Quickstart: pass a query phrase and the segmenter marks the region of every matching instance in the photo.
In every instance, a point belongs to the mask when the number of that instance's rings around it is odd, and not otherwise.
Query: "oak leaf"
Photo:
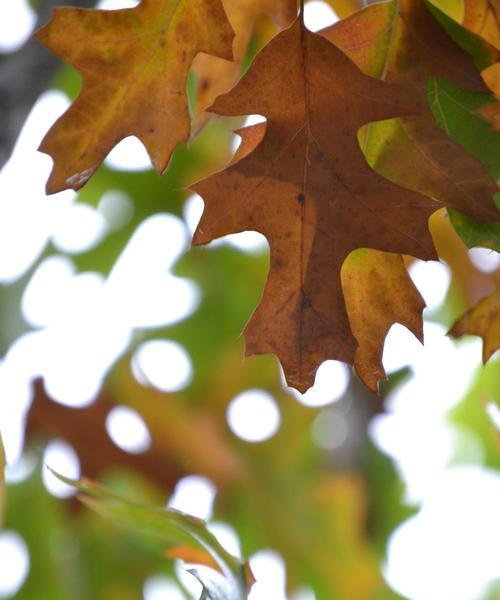
[[[144,0],[136,8],[111,11],[70,8],[55,8],[53,20],[37,33],[37,38],[52,51],[79,71],[83,78],[83,87],[76,101],[53,126],[39,148],[54,159],[54,167],[47,184],[48,194],[68,188],[79,189],[92,175],[112,148],[123,138],[134,135],[144,144],[156,169],[164,173],[175,146],[189,137],[190,125],[186,89],[188,71],[195,56],[201,51],[231,60],[233,33],[220,0]]]
[[[359,378],[372,390],[376,391],[380,379],[386,379],[386,374],[382,364],[382,354],[385,337],[393,324],[399,323],[407,327],[423,344],[423,327],[422,314],[425,303],[406,270],[402,256],[364,248],[353,251],[344,263],[341,272],[342,284],[351,330],[358,343],[354,365]]]
[[[329,357],[354,363],[357,343],[350,327],[342,290],[340,271],[345,258],[356,248],[366,247],[388,252],[410,254],[426,260],[436,258],[428,227],[428,217],[440,206],[437,202],[393,184],[369,168],[358,145],[357,133],[362,124],[418,111],[418,105],[400,87],[365,76],[339,49],[319,35],[309,32],[299,17],[291,27],[274,38],[256,58],[246,75],[230,92],[218,98],[210,109],[218,114],[232,116],[258,113],[268,118],[265,134],[257,148],[221,172],[192,187],[205,199],[206,208],[194,237],[194,244],[203,244],[223,235],[248,230],[256,230],[266,236],[271,246],[271,267],[262,301],[245,330],[248,354],[275,353],[281,360],[289,383],[303,391],[312,384],[316,366]]]
[[[486,363],[496,351],[500,349],[500,290],[497,291],[483,299],[462,316],[453,326],[449,332],[449,335],[458,338],[466,334],[479,336],[483,338],[483,362]]]

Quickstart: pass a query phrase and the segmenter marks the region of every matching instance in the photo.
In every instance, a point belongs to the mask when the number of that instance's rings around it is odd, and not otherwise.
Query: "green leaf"
[[[478,223],[452,208],[448,208],[447,211],[453,226],[468,248],[479,247],[483,247],[500,252],[500,222],[484,223]]]
[[[126,500],[112,493],[96,483],[85,479],[77,482],[54,473],[62,481],[77,488],[80,492],[79,498],[82,502],[100,515],[139,531],[146,535],[159,540],[163,545],[165,550],[170,550],[169,557],[175,557],[175,548],[188,548],[198,554],[207,553],[225,578],[210,577],[207,582],[197,571],[195,576],[201,580],[204,587],[202,598],[213,600],[246,600],[253,581],[248,567],[226,551],[208,530],[204,521],[172,509],[148,506]]]
[[[446,132],[448,136],[481,161],[492,177],[497,182],[500,178],[500,133],[492,128],[489,122],[482,118],[476,111],[483,105],[496,102],[495,97],[486,93],[480,93],[465,91],[447,82],[430,77],[428,84],[428,97],[430,106],[437,125]]]
[[[434,17],[458,45],[472,56],[478,69],[481,70],[489,66],[496,60],[496,50],[479,36],[465,28],[447,15],[428,0],[424,0],[425,4]]]
[[[477,110],[485,104],[495,102],[495,98],[488,94],[465,91],[449,83],[436,79],[430,79],[428,85],[428,93],[429,103],[434,117],[438,126],[445,131],[447,135],[482,162],[488,172],[496,181],[500,180],[500,133],[492,128],[489,123],[478,114]],[[498,222],[480,223],[466,216],[454,209],[448,207],[448,212],[452,224],[466,245],[470,248],[480,246],[500,251],[500,212]],[[493,196],[492,201],[496,206],[498,193]]]

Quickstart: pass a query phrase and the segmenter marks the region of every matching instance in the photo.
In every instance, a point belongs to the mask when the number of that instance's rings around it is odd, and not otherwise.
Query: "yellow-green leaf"
[[[40,150],[53,157],[54,167],[47,185],[47,192],[52,193],[69,188],[78,189],[89,179],[113,147],[126,136],[137,136],[145,146],[156,169],[164,173],[176,144],[189,139],[190,125],[186,89],[188,71],[195,56],[202,51],[228,60],[232,59],[232,40],[234,35],[220,0],[143,0],[138,7],[113,11],[70,8],[56,8],[52,21],[37,33],[37,38],[57,55],[79,71],[83,79],[82,91],[69,110],[56,122],[42,142]]]

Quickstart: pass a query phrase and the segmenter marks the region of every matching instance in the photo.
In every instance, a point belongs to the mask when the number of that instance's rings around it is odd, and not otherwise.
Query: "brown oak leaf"
[[[321,36],[308,31],[299,17],[291,27],[274,38],[256,58],[246,75],[230,92],[218,98],[210,109],[218,114],[232,116],[258,113],[268,118],[265,136],[255,150],[223,171],[192,186],[205,200],[206,208],[194,237],[194,244],[203,244],[226,234],[254,229],[265,235],[271,245],[271,267],[263,298],[245,331],[248,354],[275,353],[281,360],[289,383],[302,391],[312,384],[316,368],[324,360],[332,358],[354,363],[357,344],[350,327],[342,291],[340,272],[345,258],[355,249],[365,247],[388,252],[409,254],[426,260],[437,258],[428,229],[428,217],[441,205],[417,193],[401,188],[377,174],[368,166],[357,141],[357,133],[362,124],[418,111],[418,104],[401,88],[364,75],[346,55]]]
[[[83,78],[83,87],[76,101],[53,126],[39,148],[54,159],[54,167],[47,184],[47,193],[54,193],[68,188],[79,189],[92,175],[113,147],[126,136],[137,136],[145,146],[156,169],[164,173],[176,144],[188,139],[190,126],[186,89],[188,71],[195,56],[202,51],[231,61],[233,32],[220,0],[143,0],[138,7],[113,11],[70,8],[55,8],[53,20],[37,33],[37,38],[57,55],[78,70]]]
[[[449,335],[458,338],[468,334],[483,337],[483,362],[486,363],[496,351],[500,349],[500,290],[498,290],[482,300],[466,312],[453,326],[449,331]]]

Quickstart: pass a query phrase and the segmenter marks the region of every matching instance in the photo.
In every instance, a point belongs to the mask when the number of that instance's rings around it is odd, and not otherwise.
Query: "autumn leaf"
[[[436,126],[427,98],[427,82],[431,76],[473,91],[485,92],[486,88],[470,56],[452,41],[435,17],[459,29],[466,43],[481,43],[478,39],[433,7],[433,15],[424,2],[417,0],[402,0],[371,5],[349,18],[323,31],[323,35],[343,50],[365,73],[399,85],[408,90],[419,104],[419,114],[368,125],[362,135],[361,142],[368,160],[377,171],[400,185],[425,194],[459,210],[478,221],[498,220],[499,214],[492,201],[493,195],[500,190],[479,160],[467,152],[454,140]]]
[[[143,0],[138,7],[113,11],[70,8],[55,8],[53,20],[37,33],[37,38],[52,51],[79,71],[83,79],[83,87],[76,101],[53,126],[39,148],[54,159],[54,167],[47,184],[48,194],[68,188],[79,189],[92,175],[113,147],[126,136],[137,136],[145,146],[156,169],[161,173],[165,171],[176,145],[188,139],[190,128],[186,89],[188,71],[195,56],[201,51],[231,60],[233,33],[220,0]]]
[[[274,353],[279,356],[290,384],[303,391],[312,384],[315,370],[324,359],[333,358],[353,363],[357,344],[350,327],[342,291],[340,271],[345,258],[356,248],[367,247],[389,252],[410,254],[425,259],[436,258],[427,223],[429,216],[440,206],[436,202],[391,183],[369,168],[357,142],[357,130],[365,123],[417,111],[419,107],[399,87],[366,76],[338,49],[321,36],[308,31],[298,18],[292,27],[275,37],[257,57],[244,78],[227,94],[218,98],[210,110],[228,116],[259,113],[267,117],[267,128],[263,140],[254,151],[222,172],[206,179],[192,188],[205,199],[206,209],[194,237],[194,244],[203,244],[226,234],[254,229],[266,236],[271,246],[271,267],[263,298],[245,331],[248,354]]]
[[[462,316],[453,326],[448,334],[456,338],[466,335],[476,335],[483,338],[483,362],[486,363],[496,351],[500,349],[500,290],[498,290],[482,300]]]
[[[233,44],[233,62],[205,54],[199,54],[193,62],[193,71],[197,77],[197,114],[193,128],[196,132],[204,125],[208,117],[204,111],[211,105],[217,96],[227,91],[233,86],[241,72],[242,65],[253,30],[258,18],[264,15],[269,15],[280,29],[290,24],[297,15],[297,0],[225,0],[224,5],[227,15],[235,33]]]
[[[394,323],[399,323],[405,326],[423,343],[423,331],[422,312],[425,307],[423,300],[408,274],[401,256],[367,249],[358,249],[351,253],[344,263],[341,272],[343,288],[351,330],[359,345],[356,351],[354,366],[359,377],[371,390],[376,391],[379,380],[387,377],[382,364],[382,353],[385,337]]]

